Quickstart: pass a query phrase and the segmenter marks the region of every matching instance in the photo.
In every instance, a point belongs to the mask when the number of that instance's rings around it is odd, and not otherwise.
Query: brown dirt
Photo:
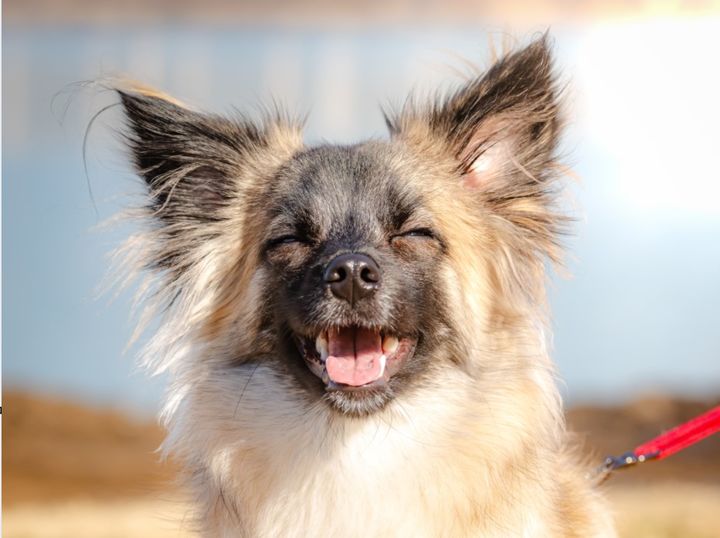
[[[156,450],[164,436],[157,425],[132,420],[116,412],[91,408],[78,404],[26,393],[6,390],[3,394],[3,423],[2,496],[4,506],[27,502],[36,502],[83,497],[96,499],[145,495],[163,489],[172,482],[175,471],[171,464],[161,464]]]

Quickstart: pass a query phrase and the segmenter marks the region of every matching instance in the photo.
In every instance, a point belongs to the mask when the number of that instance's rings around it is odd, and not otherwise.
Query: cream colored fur
[[[159,310],[173,302],[145,353],[143,362],[154,370],[170,372],[171,384],[162,418],[169,432],[163,448],[186,468],[189,488],[197,501],[196,522],[206,537],[260,538],[324,536],[341,538],[392,537],[615,537],[607,505],[589,481],[567,441],[560,398],[546,344],[545,260],[559,257],[556,234],[562,222],[550,200],[549,190],[518,161],[552,172],[555,163],[532,146],[507,157],[508,151],[490,152],[471,180],[458,181],[457,163],[439,134],[428,127],[427,118],[410,107],[393,128],[392,141],[368,143],[367,150],[393,156],[394,173],[420,191],[447,246],[439,283],[451,306],[452,341],[435,349],[428,374],[378,412],[364,417],[344,416],[319,399],[313,403],[279,361],[273,360],[273,334],[263,334],[258,317],[267,278],[260,260],[260,233],[267,224],[262,198],[276,168],[302,148],[299,132],[286,126],[266,125],[263,132],[267,143],[247,150],[233,178],[237,202],[222,207],[222,218],[200,227],[186,221],[150,230],[131,239],[122,264],[140,267],[148,260],[174,259],[182,271],[152,274],[142,291],[159,290],[154,303]],[[539,107],[521,109],[516,116],[546,122],[555,117],[556,107],[550,91]],[[191,163],[171,175],[173,188],[196,170]],[[539,41],[542,73],[548,69],[549,57]],[[232,365],[233,357],[254,357],[254,361]],[[508,176],[523,186],[517,195],[516,184],[502,185]],[[540,135],[550,137],[555,123]]]

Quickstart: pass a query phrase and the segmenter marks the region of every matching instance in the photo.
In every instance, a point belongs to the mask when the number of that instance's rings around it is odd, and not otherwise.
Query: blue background
[[[427,91],[456,81],[461,57],[485,64],[491,35],[476,28],[409,27],[402,30],[358,28],[340,31],[273,26],[258,27],[168,26],[8,26],[3,28],[3,57],[2,328],[3,378],[5,387],[25,387],[143,413],[156,409],[164,383],[135,370],[136,346],[122,354],[132,331],[129,293],[98,293],[109,266],[107,255],[131,232],[127,223],[99,230],[96,226],[142,198],[141,184],[132,176],[114,130],[121,122],[116,109],[102,115],[87,139],[88,177],[83,166],[83,136],[91,115],[114,98],[98,88],[72,89],[71,84],[110,75],[128,75],[161,88],[192,104],[222,113],[236,107],[251,114],[272,96],[300,114],[308,112],[307,141],[351,142],[367,136],[386,137],[378,104],[400,104],[412,87]],[[720,177],[717,164],[720,81],[715,53],[720,49],[719,19],[686,19],[564,26],[552,29],[559,70],[567,84],[568,129],[564,144],[565,159],[581,180],[570,182],[567,208],[577,219],[575,235],[568,238],[567,276],[554,277],[551,286],[555,336],[552,348],[570,401],[619,401],[649,390],[693,395],[716,393],[720,385]]]

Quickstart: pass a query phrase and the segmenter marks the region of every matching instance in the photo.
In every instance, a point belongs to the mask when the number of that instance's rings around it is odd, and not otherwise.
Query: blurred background
[[[84,138],[93,114],[115,101],[112,95],[84,82],[119,75],[141,80],[208,111],[255,113],[272,98],[300,115],[308,113],[306,141],[349,142],[386,135],[379,105],[400,104],[410,90],[428,91],[453,85],[468,71],[467,61],[486,68],[493,47],[519,46],[549,28],[562,79],[567,85],[567,129],[562,152],[579,179],[570,183],[567,210],[577,219],[574,235],[567,238],[567,270],[552,279],[554,347],[571,425],[578,431],[593,463],[610,453],[620,453],[720,402],[720,178],[717,163],[720,117],[720,2],[634,2],[375,0],[353,3],[324,1],[171,1],[7,0],[3,2],[2,69],[2,227],[3,523],[6,536],[191,536],[186,500],[172,483],[173,464],[160,464],[154,451],[163,435],[153,421],[165,382],[137,371],[133,360],[142,341],[124,352],[132,332],[131,293],[100,293],[112,250],[132,231],[127,225],[100,226],[123,208],[138,204],[143,187],[132,175],[114,129],[121,123],[117,108],[107,109]],[[608,485],[624,536],[717,537],[720,527],[720,443],[717,436],[679,455],[614,477]]]

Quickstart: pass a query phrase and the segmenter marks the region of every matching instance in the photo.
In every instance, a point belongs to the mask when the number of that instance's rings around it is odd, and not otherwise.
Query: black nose
[[[351,253],[338,256],[329,263],[324,274],[324,280],[336,297],[347,301],[352,305],[359,300],[372,294],[380,287],[381,279],[380,269],[373,259],[366,255],[358,253]]]

